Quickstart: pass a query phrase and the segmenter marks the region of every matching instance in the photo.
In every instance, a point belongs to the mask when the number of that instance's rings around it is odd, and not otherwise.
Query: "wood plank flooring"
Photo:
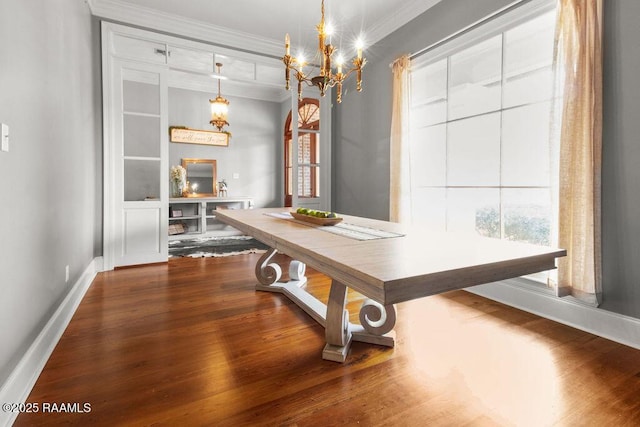
[[[15,426],[54,425],[212,425],[221,426],[266,425],[301,426],[356,425],[370,426],[546,425],[640,426],[640,351],[538,317],[462,291],[457,291],[397,305],[397,345],[392,349],[355,342],[345,365],[321,360],[325,331],[282,295],[254,291],[253,268],[260,255],[245,255],[222,258],[176,259],[164,264],[119,270],[98,274],[28,398],[29,403],[90,403],[90,412],[21,414]],[[308,271],[310,291],[321,299],[327,300],[329,280],[319,273]],[[361,295],[348,294],[352,321],[356,321]]]

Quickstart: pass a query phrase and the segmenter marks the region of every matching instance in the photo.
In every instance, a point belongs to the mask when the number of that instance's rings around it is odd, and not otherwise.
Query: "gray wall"
[[[281,107],[279,103],[256,100],[238,97],[225,96],[230,101],[228,122],[231,124],[225,129],[233,133],[228,147],[206,146],[194,144],[170,143],[169,150],[169,165],[180,165],[182,158],[198,158],[215,159],[217,163],[217,177],[219,181],[224,178],[228,185],[228,196],[253,196],[256,207],[269,207],[281,205],[283,192],[280,177],[282,173],[282,159],[281,140],[282,126],[280,122]],[[197,129],[216,130],[209,122],[210,118],[209,100],[213,94],[181,89],[169,88],[169,126],[185,126]],[[234,173],[240,174],[238,179],[233,178]],[[224,84],[221,92],[224,96]]]
[[[441,2],[379,42],[366,50],[367,64],[363,71],[363,92],[356,93],[351,80],[341,104],[334,103],[333,115],[334,137],[334,209],[339,212],[388,220],[389,210],[389,141],[391,116],[392,76],[389,64],[403,54],[410,54],[434,43],[499,9],[513,2],[513,0],[447,0]]]
[[[640,190],[638,186],[640,182],[640,87],[637,81],[640,68],[640,24],[640,2],[636,0],[604,1],[604,65],[603,171],[602,181],[603,243],[604,308],[640,319]]]
[[[75,0],[1,0],[0,5],[0,122],[10,125],[10,152],[0,152],[0,170],[2,177],[0,192],[0,383],[4,382],[30,344],[42,329],[72,285],[101,249],[101,130],[99,39],[99,26],[92,19],[86,2]],[[70,281],[65,283],[65,265],[70,266]]]
[[[604,302],[601,308],[640,319],[640,212],[640,192],[637,187],[640,180],[640,121],[637,116],[640,109],[640,87],[637,83],[637,74],[640,69],[640,47],[637,42],[640,38],[640,3],[636,0],[605,1],[605,27],[603,188],[603,248]],[[336,154],[334,174],[334,205],[336,211],[384,219],[388,219],[389,189],[389,143],[391,108],[391,71],[388,64],[403,53],[412,53],[432,44],[512,2],[511,0],[448,0],[440,3],[366,51],[369,61],[364,74],[364,91],[359,94],[352,92],[345,97],[342,104],[334,106],[334,150]]]

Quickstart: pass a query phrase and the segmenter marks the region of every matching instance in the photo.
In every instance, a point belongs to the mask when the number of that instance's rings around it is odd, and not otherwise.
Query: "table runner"
[[[277,218],[289,220],[328,232],[357,240],[370,240],[399,237],[404,236],[404,234],[380,230],[343,222],[332,226],[322,226],[302,221],[297,220],[291,216],[289,212],[283,212],[279,213],[265,213],[265,215],[271,216]]]

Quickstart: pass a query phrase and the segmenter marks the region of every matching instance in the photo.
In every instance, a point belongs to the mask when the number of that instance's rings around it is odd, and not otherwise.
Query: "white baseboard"
[[[58,307],[43,329],[31,345],[6,381],[0,389],[0,403],[24,403],[31,391],[51,354],[96,275],[102,268],[102,256],[93,259]],[[0,426],[11,426],[17,417],[18,413],[0,411]]]
[[[570,297],[559,298],[544,289],[524,284],[522,280],[514,279],[500,282],[481,285],[466,289],[467,291],[523,310],[593,334],[640,350],[640,319],[615,313],[586,305]]]

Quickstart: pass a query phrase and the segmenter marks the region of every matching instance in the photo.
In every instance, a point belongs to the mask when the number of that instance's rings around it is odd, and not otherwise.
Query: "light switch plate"
[[[3,123],[2,125],[1,123],[1,131],[0,135],[1,143],[1,151],[5,151],[8,152],[9,150],[9,126]]]

